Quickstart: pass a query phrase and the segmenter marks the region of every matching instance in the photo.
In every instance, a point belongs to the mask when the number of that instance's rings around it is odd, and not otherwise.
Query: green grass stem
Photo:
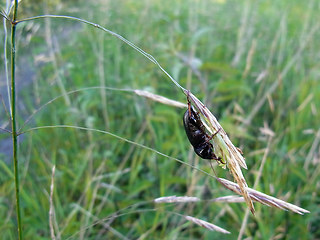
[[[22,225],[20,203],[20,189],[19,180],[18,157],[18,139],[16,121],[17,123],[16,114],[16,94],[15,71],[16,49],[16,22],[18,6],[18,0],[15,0],[14,7],[12,23],[11,38],[11,121],[12,129],[13,151],[14,171],[15,187],[16,209],[18,229],[18,240],[24,239],[22,237]]]

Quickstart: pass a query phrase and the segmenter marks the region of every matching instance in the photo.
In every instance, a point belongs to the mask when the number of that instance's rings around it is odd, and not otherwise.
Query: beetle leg
[[[189,117],[191,117],[191,104],[188,98],[188,107]]]
[[[212,159],[218,161],[219,163],[223,163],[222,158],[220,157],[218,157],[213,153]]]
[[[214,159],[217,161],[221,164],[225,164],[222,160],[222,158],[220,157],[216,158],[218,159]]]
[[[210,141],[214,136],[215,138],[216,134],[223,128],[219,128],[214,134],[209,137],[208,141]]]
[[[222,164],[223,164],[222,158],[221,157],[217,157],[214,153],[212,160],[213,159],[217,161]]]
[[[187,100],[188,104],[187,102],[188,106],[189,116],[191,116],[191,103],[189,99],[189,92],[191,91],[188,90],[187,96]]]

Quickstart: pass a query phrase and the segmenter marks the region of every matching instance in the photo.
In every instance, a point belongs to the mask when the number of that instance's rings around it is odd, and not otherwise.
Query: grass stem
[[[18,229],[18,239],[21,240],[22,238],[21,212],[20,207],[20,193],[19,189],[20,187],[19,182],[18,159],[18,145],[16,119],[16,99],[15,76],[15,59],[16,47],[15,43],[16,31],[16,23],[18,4],[18,0],[15,0],[14,6],[12,23],[11,38],[11,121],[12,129],[13,151],[14,171],[15,187],[16,209]]]

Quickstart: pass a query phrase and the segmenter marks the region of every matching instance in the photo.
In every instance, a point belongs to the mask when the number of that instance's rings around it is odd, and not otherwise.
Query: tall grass
[[[175,79],[205,102],[206,106],[215,114],[233,142],[243,150],[249,171],[243,171],[250,187],[296,204],[311,211],[311,214],[303,216],[256,204],[256,215],[244,217],[245,204],[209,202],[213,199],[231,193],[205,174],[187,165],[172,161],[167,156],[178,159],[207,172],[211,172],[209,163],[197,158],[189,145],[183,129],[182,116],[184,111],[148,100],[127,91],[111,91],[104,87],[119,89],[144,89],[186,103],[186,98],[154,64],[117,39],[94,28],[64,19],[36,19],[17,24],[17,87],[28,77],[19,75],[22,70],[21,59],[26,58],[33,69],[34,79],[31,85],[18,92],[18,129],[33,112],[45,103],[50,102],[34,115],[22,129],[26,132],[20,142],[19,159],[23,236],[27,239],[57,238],[66,239],[172,239],[191,238],[210,239],[214,238],[229,239],[251,237],[267,239],[276,238],[319,238],[318,222],[319,186],[319,91],[318,55],[319,43],[319,3],[310,0],[307,4],[297,1],[271,1],[267,2],[245,1],[126,1],[85,3],[77,8],[74,3],[31,6],[23,0],[19,6],[18,20],[45,13],[70,15],[86,19],[122,35],[155,57]],[[4,239],[16,239],[15,205],[12,201],[14,193],[12,164],[1,161],[0,213],[2,221],[0,228]],[[153,204],[155,198],[172,195],[191,196],[205,200],[191,203]],[[192,217],[198,218],[227,229],[232,234],[225,235],[197,226],[206,222],[197,222]],[[101,134],[97,131],[83,131],[78,128],[59,128],[58,125],[70,125],[107,132],[114,135]],[[225,170],[215,167],[217,175],[231,178]],[[75,92],[69,91],[92,87],[99,87]],[[1,110],[1,126],[6,122]],[[38,129],[42,126],[54,126],[46,129]],[[1,133],[2,140],[8,136]],[[180,216],[193,216],[186,219]]]

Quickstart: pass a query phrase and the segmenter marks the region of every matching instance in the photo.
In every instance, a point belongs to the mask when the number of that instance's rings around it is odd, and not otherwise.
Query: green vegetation
[[[35,110],[56,97],[61,96],[36,113],[22,130],[27,132],[19,136],[19,152],[20,196],[23,233],[25,239],[51,239],[49,215],[52,166],[56,166],[54,180],[53,204],[55,215],[50,219],[57,239],[111,239],[237,239],[247,206],[243,203],[217,203],[206,200],[233,194],[207,175],[188,166],[156,153],[157,151],[188,163],[213,174],[208,162],[197,157],[190,145],[183,128],[182,117],[185,110],[157,103],[122,89],[143,89],[185,103],[187,98],[153,63],[118,39],[98,29],[72,20],[47,18],[17,24],[17,50],[16,63],[18,95],[17,106],[18,130]],[[51,0],[49,4],[21,2],[18,11],[18,19],[49,13],[79,17],[95,23],[121,35],[155,57],[162,67],[181,84],[202,100],[217,118],[235,145],[242,149],[249,169],[242,172],[251,188],[260,172],[261,177],[256,189],[309,210],[311,213],[304,216],[255,203],[256,216],[249,216],[243,236],[255,239],[320,239],[320,176],[319,124],[320,114],[320,63],[319,58],[320,40],[320,4],[315,0],[257,1],[210,0],[196,1],[143,0],[107,1],[69,1],[65,3]],[[8,150],[0,153],[0,231],[2,239],[18,239],[14,196],[15,192],[13,163],[8,157]],[[153,204],[155,198],[173,195],[198,197],[205,201],[183,204]],[[227,229],[231,234],[227,235],[207,230],[186,220],[178,214],[193,216]],[[104,133],[73,128],[61,128],[56,125],[69,125],[106,131],[138,144],[134,144]],[[0,127],[9,129],[7,115],[0,104]],[[217,176],[232,179],[228,171],[215,166]],[[0,145],[10,138],[10,134],[0,130]],[[3,59],[1,61],[1,87],[5,84]],[[30,128],[53,125],[58,127],[26,131]],[[71,91],[89,87],[100,87],[67,94]],[[261,162],[267,149],[266,162],[260,171]],[[196,71],[191,71],[196,62],[200,63]],[[0,34],[4,40],[3,25]],[[142,148],[139,143],[152,149]]]

